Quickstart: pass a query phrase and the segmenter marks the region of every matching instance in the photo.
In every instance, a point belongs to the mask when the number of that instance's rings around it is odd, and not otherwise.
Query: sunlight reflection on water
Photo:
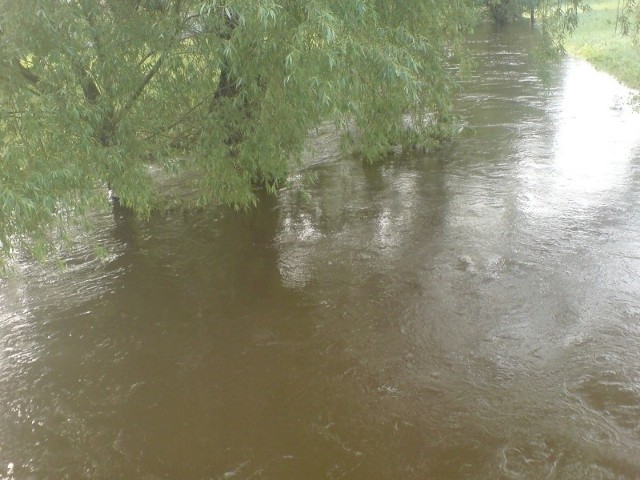
[[[630,103],[632,97],[628,89],[611,77],[596,70],[584,61],[569,59],[566,63],[566,70],[553,121],[556,129],[553,145],[550,196],[546,201],[559,207],[566,203],[574,203],[584,207],[607,201],[607,192],[613,188],[628,183],[632,167],[631,162],[635,146],[639,145],[640,115],[634,112]]]

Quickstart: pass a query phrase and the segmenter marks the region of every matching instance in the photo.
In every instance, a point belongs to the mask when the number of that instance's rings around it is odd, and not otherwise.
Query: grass
[[[620,25],[618,24],[616,33],[616,21],[619,3],[624,3],[617,0],[591,0],[591,11],[580,13],[577,30],[566,40],[565,47],[568,53],[574,56],[585,59],[591,63],[598,69],[606,72],[614,76],[622,83],[636,90],[640,90],[640,45],[634,45],[631,38],[620,33]]]

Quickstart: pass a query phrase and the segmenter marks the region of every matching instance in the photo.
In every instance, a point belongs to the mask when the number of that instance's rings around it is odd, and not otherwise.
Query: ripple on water
[[[631,383],[628,377],[612,370],[596,374],[591,374],[586,377],[575,386],[574,392],[584,403],[587,408],[604,415],[616,426],[633,434],[640,440],[640,385]]]
[[[546,435],[531,436],[523,431],[521,437],[509,440],[497,450],[497,461],[500,470],[504,477],[511,480],[532,479],[585,479],[618,480],[637,478],[638,467],[635,460],[617,452],[605,456],[600,449],[587,448],[576,439],[568,436],[566,432],[550,432]]]
[[[533,438],[529,439],[511,441],[501,447],[498,453],[498,460],[501,472],[509,479],[546,478],[552,478],[556,473],[559,461],[563,455],[562,448],[557,445],[554,445],[547,440]]]

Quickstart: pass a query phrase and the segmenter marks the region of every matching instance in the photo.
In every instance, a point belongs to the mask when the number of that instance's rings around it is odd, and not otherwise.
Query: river
[[[67,251],[64,270],[25,262],[0,287],[0,479],[367,479],[640,479],[640,115],[629,106],[630,91],[582,61],[566,59],[552,71],[546,88],[535,74],[530,33],[515,27],[499,32],[481,30],[469,43],[478,62],[456,103],[465,123],[460,138],[428,154],[399,154],[372,168],[344,154],[332,153],[308,168],[318,179],[301,194],[302,175],[292,177],[292,186],[245,215],[217,209],[160,215],[143,222],[118,214],[96,219],[100,229]],[[95,260],[96,245],[108,253],[104,260]],[[332,139],[322,146],[331,153]]]

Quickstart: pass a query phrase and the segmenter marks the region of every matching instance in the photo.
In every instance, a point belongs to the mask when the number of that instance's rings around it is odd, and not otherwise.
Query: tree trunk
[[[530,26],[533,28],[535,21],[535,7],[532,5],[530,8]]]

